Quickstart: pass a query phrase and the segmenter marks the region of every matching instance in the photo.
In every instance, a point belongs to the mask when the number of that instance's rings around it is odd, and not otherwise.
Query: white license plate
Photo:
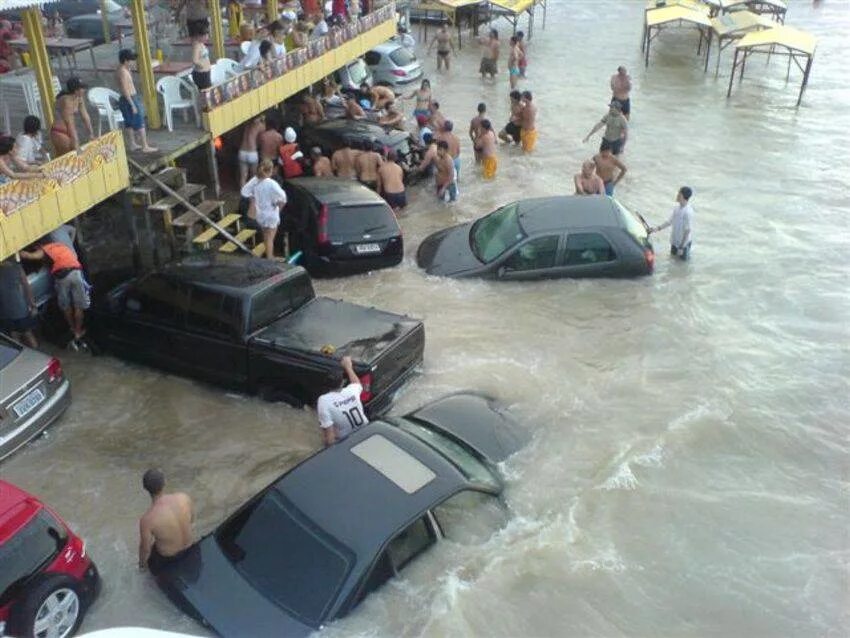
[[[41,389],[37,388],[32,390],[12,406],[13,410],[19,419],[25,416],[43,402],[45,398],[44,394]]]
[[[358,254],[364,254],[379,253],[381,250],[380,245],[375,243],[370,243],[366,244],[362,244],[356,245],[355,249]]]

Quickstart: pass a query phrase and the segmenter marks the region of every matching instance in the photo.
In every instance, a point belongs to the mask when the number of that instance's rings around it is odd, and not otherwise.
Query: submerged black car
[[[613,198],[605,196],[560,196],[521,200],[504,206],[472,223],[468,223],[442,230],[427,237],[417,251],[417,263],[430,274],[457,277],[484,277],[508,280],[523,280],[564,277],[632,277],[651,274],[654,266],[654,253],[644,220]]]
[[[483,509],[501,494],[503,483],[494,466],[524,445],[527,435],[492,399],[476,394],[458,394],[441,399],[403,417],[376,421],[354,431],[348,438],[308,458],[259,493],[158,577],[160,585],[182,609],[222,635],[235,637],[304,636],[353,610],[359,603],[445,535],[452,508],[466,517],[477,513],[470,510],[470,500],[484,499]]]
[[[303,256],[300,262],[312,276],[344,276],[397,265],[403,260],[403,242],[402,231],[392,210],[385,201],[369,188],[351,179],[304,177],[284,181],[283,185],[288,201],[284,212],[291,251],[302,251]]]

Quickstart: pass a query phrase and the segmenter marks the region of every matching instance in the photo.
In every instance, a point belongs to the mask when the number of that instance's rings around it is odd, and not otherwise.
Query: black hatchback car
[[[323,625],[350,613],[369,593],[377,589],[442,538],[454,539],[465,518],[487,519],[504,487],[495,466],[523,446],[528,434],[490,398],[475,394],[458,394],[431,403],[403,417],[390,418],[360,427],[344,440],[313,455],[269,485],[157,576],[161,588],[185,611],[224,637],[253,638],[306,636]]]
[[[652,274],[655,259],[646,224],[639,215],[629,210],[613,198],[605,196],[559,196],[521,200],[508,204],[474,222],[442,230],[427,237],[418,248],[417,262],[428,274],[456,277],[484,277],[505,280],[525,280],[564,277],[631,277]]]
[[[402,231],[392,210],[375,192],[353,180],[330,178],[301,177],[284,181],[283,186],[288,199],[284,214],[291,252],[302,251],[303,256],[300,262],[312,276],[344,276],[397,265],[403,259],[403,244]]]

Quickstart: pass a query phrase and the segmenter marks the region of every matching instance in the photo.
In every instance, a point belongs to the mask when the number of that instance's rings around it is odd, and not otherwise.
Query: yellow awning
[[[739,32],[762,28],[772,28],[776,26],[776,22],[769,17],[748,11],[737,11],[731,13],[725,14],[712,19],[711,23],[713,31],[722,37]]]
[[[778,26],[767,30],[748,33],[735,45],[737,49],[755,48],[761,46],[777,45],[812,56],[816,48],[816,38],[811,34],[789,26]]]
[[[672,6],[649,10],[646,13],[646,23],[647,27],[652,27],[675,21],[686,21],[701,26],[710,27],[711,23],[706,13],[682,6]]]
[[[518,15],[531,8],[536,2],[536,0],[491,0],[490,4],[495,5],[512,13]]]
[[[427,2],[420,2],[415,8],[425,11],[453,11],[459,8],[479,4],[483,4],[483,0],[431,0]]]
[[[679,6],[707,13],[709,12],[709,6],[700,0],[661,0],[660,5],[658,0],[647,0],[646,7],[646,11],[677,6]]]
[[[781,10],[787,11],[787,3],[783,0],[704,0],[726,10],[736,7],[748,5],[754,2],[758,4],[768,5]]]

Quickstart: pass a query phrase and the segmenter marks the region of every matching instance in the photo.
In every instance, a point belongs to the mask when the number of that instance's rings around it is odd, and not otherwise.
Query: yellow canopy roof
[[[711,23],[706,13],[686,7],[677,5],[650,10],[646,11],[646,26],[651,27],[680,20],[703,26],[710,27]]]
[[[811,34],[789,26],[778,26],[773,28],[749,33],[736,43],[736,48],[740,49],[749,48],[755,48],[761,46],[777,45],[812,56],[816,47],[816,38]]]
[[[769,5],[782,10],[787,10],[787,3],[783,0],[705,0],[705,1],[725,9],[729,9],[737,6],[748,5],[752,3]]]
[[[748,11],[736,11],[716,17],[711,20],[712,29],[721,37],[739,32],[743,32],[763,28],[772,28],[776,26],[776,22],[769,17]]]
[[[647,0],[646,6],[646,10],[651,10],[676,6],[680,6],[699,11],[709,12],[709,7],[700,0],[651,0]],[[659,1],[663,2],[659,5]]]
[[[536,2],[538,0],[491,0],[490,3],[511,12],[516,15],[518,15],[532,7]]]
[[[442,9],[454,10],[455,9],[471,5],[482,4],[484,0],[430,0],[427,2],[420,2],[416,7],[420,9],[438,11]]]

